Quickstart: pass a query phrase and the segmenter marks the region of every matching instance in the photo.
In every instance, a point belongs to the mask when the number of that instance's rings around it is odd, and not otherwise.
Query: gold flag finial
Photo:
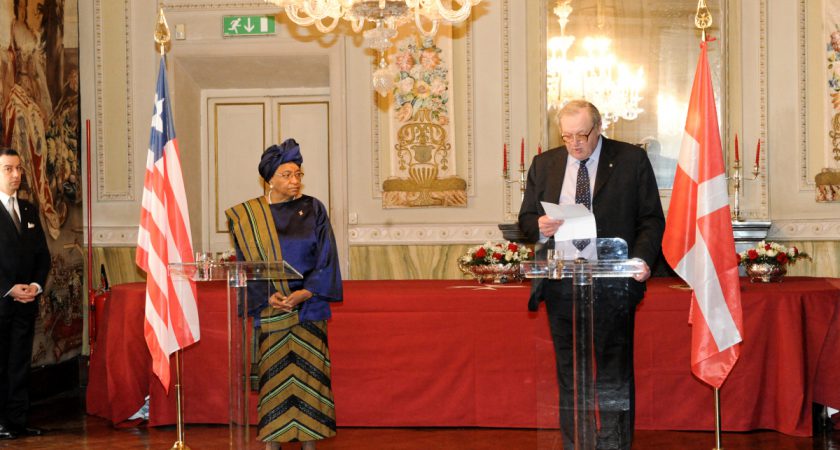
[[[159,11],[157,22],[155,26],[154,35],[154,39],[156,43],[160,46],[161,55],[164,55],[166,46],[170,41],[170,31],[163,12],[162,6]]]
[[[697,11],[695,17],[695,26],[702,30],[701,38],[702,42],[706,40],[705,34],[706,28],[710,28],[713,22],[711,12],[706,3],[706,0],[698,0]]]

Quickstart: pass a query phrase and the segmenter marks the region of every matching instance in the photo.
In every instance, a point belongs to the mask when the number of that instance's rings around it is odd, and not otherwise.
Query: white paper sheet
[[[585,206],[580,204],[562,205],[544,202],[541,202],[543,208],[548,216],[554,219],[561,219],[565,221],[558,229],[554,237],[556,241],[562,241],[574,239],[593,239],[597,237],[597,230],[594,216]]]

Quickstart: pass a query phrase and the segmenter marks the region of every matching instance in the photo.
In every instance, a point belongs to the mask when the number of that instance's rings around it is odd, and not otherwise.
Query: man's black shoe
[[[14,432],[8,429],[2,425],[0,425],[0,440],[8,440],[15,439],[19,436]]]
[[[16,429],[14,433],[18,436],[40,436],[44,434],[44,432],[42,429],[33,427],[25,427]]]

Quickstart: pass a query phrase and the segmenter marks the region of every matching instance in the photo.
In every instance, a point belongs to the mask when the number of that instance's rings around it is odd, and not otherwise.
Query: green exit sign
[[[273,16],[251,15],[244,16],[223,16],[223,36],[238,36],[275,34],[275,19]]]

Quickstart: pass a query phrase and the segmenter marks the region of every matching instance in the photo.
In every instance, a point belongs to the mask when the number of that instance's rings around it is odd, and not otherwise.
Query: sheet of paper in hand
[[[553,219],[561,219],[565,221],[558,229],[555,235],[555,241],[562,241],[576,239],[593,239],[597,237],[597,232],[595,219],[593,214],[582,204],[571,204],[561,205],[545,202],[540,202],[547,215]]]

